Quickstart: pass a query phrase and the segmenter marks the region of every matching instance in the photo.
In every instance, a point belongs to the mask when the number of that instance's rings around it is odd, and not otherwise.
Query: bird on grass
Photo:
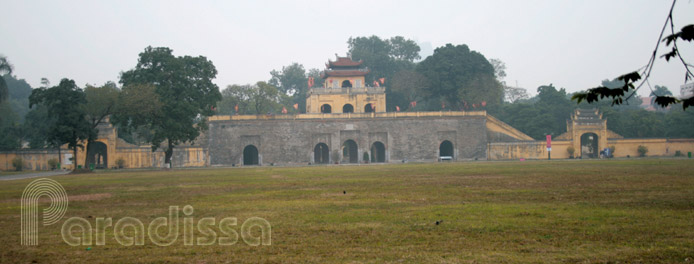
[[[437,225],[439,225],[444,221],[442,220],[438,220],[434,223]]]

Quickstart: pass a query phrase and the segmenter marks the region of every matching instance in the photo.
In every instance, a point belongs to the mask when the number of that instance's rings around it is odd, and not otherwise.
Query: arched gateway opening
[[[374,108],[372,104],[371,103],[364,105],[364,112],[367,113],[374,112]]]
[[[347,140],[343,143],[342,148],[343,155],[342,162],[345,163],[358,163],[358,147],[356,142],[352,140]]]
[[[258,150],[255,146],[251,145],[249,145],[244,148],[243,153],[243,164],[246,165],[258,165],[259,163]]]
[[[345,113],[353,113],[354,111],[354,107],[350,104],[345,104],[343,107],[342,112]]]
[[[327,164],[330,162],[329,159],[329,150],[328,146],[324,143],[318,143],[314,148],[314,162],[317,164]]]
[[[581,157],[584,158],[597,158],[599,150],[598,149],[598,138],[597,134],[593,133],[586,133],[582,135],[581,136]]]
[[[107,151],[107,145],[102,142],[91,142],[88,146],[88,151],[89,155],[86,166],[89,166],[90,164],[94,164],[96,168],[108,168]]]
[[[321,107],[321,113],[330,113],[332,112],[331,107],[331,105],[327,104],[323,104]]]
[[[381,142],[377,141],[372,144],[371,149],[371,162],[379,163],[384,162],[385,162],[385,145]]]
[[[445,140],[440,144],[439,149],[439,159],[442,160],[452,160],[454,157],[454,148],[452,142],[448,141],[449,140]]]

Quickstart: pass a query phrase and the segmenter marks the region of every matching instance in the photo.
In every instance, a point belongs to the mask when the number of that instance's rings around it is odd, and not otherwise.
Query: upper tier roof
[[[331,61],[329,60],[327,65],[325,65],[329,68],[338,67],[353,67],[360,66],[363,62],[363,60],[355,61],[348,57],[341,57],[337,56],[337,61]]]

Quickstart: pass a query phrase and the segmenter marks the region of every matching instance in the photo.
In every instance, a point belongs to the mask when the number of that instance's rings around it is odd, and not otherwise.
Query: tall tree
[[[291,65],[282,67],[282,71],[273,70],[270,72],[271,78],[268,82],[268,84],[275,86],[278,90],[286,95],[291,97],[291,104],[297,104],[300,111],[305,113],[305,103],[308,90],[308,77],[314,77],[315,82],[319,80],[313,76],[308,76],[308,75],[302,64],[292,63]]]
[[[227,114],[237,114],[236,109],[238,105],[238,114],[258,114],[275,113],[279,111],[282,106],[286,106],[285,102],[289,99],[286,95],[282,93],[274,86],[262,81],[252,85],[231,85],[222,91],[223,97],[222,102],[220,102],[220,112]]]
[[[403,110],[407,109],[410,110],[416,106],[415,102],[420,101],[424,98],[424,91],[428,84],[426,77],[414,71],[409,71],[405,70],[397,73],[392,77],[390,84],[392,97],[394,101],[393,104]]]
[[[481,104],[496,105],[501,103],[503,96],[503,89],[501,84],[496,80],[492,64],[480,53],[469,49],[467,45],[456,45],[448,44],[443,47],[437,48],[432,56],[428,57],[417,65],[417,71],[426,77],[430,84],[426,92],[427,101],[438,101],[449,109],[469,109],[473,106]],[[435,103],[429,107],[435,107],[430,110],[436,110]]]
[[[400,36],[393,37],[389,39],[382,39],[377,36],[372,36],[368,37],[348,38],[348,55],[355,60],[363,60],[365,66],[369,68],[370,72],[366,77],[366,83],[369,84],[378,79],[385,78],[386,82],[385,86],[387,99],[387,109],[391,110],[395,110],[396,103],[399,103],[407,99],[400,98],[400,94],[392,92],[391,87],[389,83],[396,74],[401,71],[412,71],[415,67],[414,61],[420,58],[419,54],[420,48],[414,41],[406,39]]]
[[[57,146],[67,143],[69,148],[73,149],[73,161],[76,165],[77,148],[82,146],[80,142],[89,138],[93,132],[90,128],[82,105],[86,103],[86,97],[84,91],[75,85],[74,80],[62,79],[59,85],[51,88],[42,88],[34,89],[30,97],[30,107],[39,104],[46,105],[49,116],[55,120],[50,129],[48,138],[49,142],[57,142]]]
[[[90,134],[90,136],[87,141],[85,160],[85,167],[87,164],[93,150],[90,148],[90,144],[95,140],[98,133],[97,128],[100,124],[104,122],[105,118],[114,112],[120,91],[114,82],[107,82],[104,86],[99,87],[88,85],[84,90],[86,98],[86,104],[82,105],[91,129],[95,132]]]
[[[9,94],[9,90],[4,78],[1,77],[2,76],[6,74],[9,75],[11,74],[13,70],[13,66],[8,62],[6,57],[0,55],[0,98],[0,102],[2,102],[8,98]]]
[[[216,104],[222,97],[218,87],[211,81],[216,77],[217,71],[213,63],[203,56],[193,57],[189,56],[177,57],[173,55],[173,50],[165,47],[154,48],[150,46],[140,53],[138,62],[134,69],[122,73],[120,81],[124,86],[137,85],[151,85],[155,87],[155,91],[161,104],[161,114],[154,117],[143,117],[138,112],[128,118],[121,119],[121,125],[133,126],[150,125],[153,132],[151,143],[154,151],[166,140],[165,163],[171,166],[171,159],[174,147],[181,143],[192,142],[199,136],[200,132],[207,129],[206,117],[213,115]],[[140,122],[144,120],[148,121],[146,123]]]

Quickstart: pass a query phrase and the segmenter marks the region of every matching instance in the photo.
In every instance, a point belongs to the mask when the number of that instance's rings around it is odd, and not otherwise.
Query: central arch
[[[95,168],[108,168],[108,164],[107,145],[102,142],[95,141],[97,142],[92,142],[88,144],[88,152],[89,154],[86,167],[91,164],[95,164]]]
[[[345,141],[342,146],[343,158],[343,162],[346,163],[358,163],[358,147],[356,142],[350,139]]]
[[[243,153],[243,164],[246,165],[257,165],[259,164],[259,160],[258,149],[253,145],[249,145],[244,148]]]
[[[454,157],[454,147],[452,142],[447,140],[445,140],[440,144],[439,149],[439,159],[450,159],[448,158],[453,159]]]
[[[385,146],[382,142],[378,141],[377,141],[372,144],[371,149],[371,162],[376,162],[380,163],[381,162],[385,162],[385,150]]]
[[[344,88],[351,88],[352,86],[351,82],[348,80],[346,80],[342,82],[341,87]]]
[[[594,133],[586,133],[581,135],[581,157],[584,158],[597,158],[598,156],[599,149],[598,148],[598,135]]]
[[[332,112],[331,107],[331,105],[329,104],[323,104],[321,107],[321,113],[330,113]]]
[[[328,146],[324,143],[318,143],[314,148],[314,162],[317,164],[327,164],[330,162],[329,159],[329,150]]]
[[[350,104],[345,104],[343,107],[342,112],[345,113],[353,113],[354,111],[354,107]]]
[[[372,104],[370,103],[369,103],[365,105],[364,108],[364,112],[368,113],[373,112],[374,112],[374,109]]]

